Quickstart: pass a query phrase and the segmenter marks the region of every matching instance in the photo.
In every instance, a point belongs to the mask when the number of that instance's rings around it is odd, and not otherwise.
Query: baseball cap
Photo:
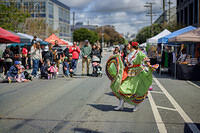
[[[15,65],[19,65],[20,63],[20,61],[15,61],[14,63]]]

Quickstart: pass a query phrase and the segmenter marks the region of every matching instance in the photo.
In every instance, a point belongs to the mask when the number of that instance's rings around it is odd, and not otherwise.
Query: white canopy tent
[[[17,33],[17,34],[25,37],[30,39],[32,41],[34,37],[34,36],[23,33]],[[43,40],[39,38],[35,39],[38,41],[42,41]]]
[[[171,32],[166,29],[164,30],[160,33],[153,37],[147,40],[147,43],[151,45],[157,45],[158,41],[158,39],[159,39],[165,36],[170,34]]]
[[[139,47],[146,47],[147,45],[146,41],[145,43],[140,44]]]
[[[69,47],[70,46],[74,46],[72,45],[74,44],[66,40],[62,39],[61,40],[67,43]]]

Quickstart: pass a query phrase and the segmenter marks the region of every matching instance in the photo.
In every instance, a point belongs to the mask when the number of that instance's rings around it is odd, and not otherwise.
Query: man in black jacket
[[[47,62],[48,59],[52,64],[53,60],[53,53],[50,51],[49,50],[48,46],[45,46],[44,51],[42,53],[42,57],[44,62]]]

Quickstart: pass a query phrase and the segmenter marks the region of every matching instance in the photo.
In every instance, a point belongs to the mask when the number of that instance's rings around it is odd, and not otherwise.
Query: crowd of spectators
[[[78,42],[74,42],[72,47],[68,45],[64,47],[59,45],[57,40],[55,41],[55,45],[50,44],[50,45],[41,46],[39,41],[36,41],[37,37],[34,37],[31,43],[31,46],[26,45],[22,48],[18,46],[14,47],[6,47],[6,48],[2,55],[1,62],[1,70],[0,72],[4,74],[5,81],[10,83],[13,82],[26,82],[31,80],[35,78],[54,79],[58,77],[59,71],[65,77],[73,77],[75,74],[77,68],[78,60],[82,58],[82,75],[90,75],[89,68],[90,70],[90,65],[91,61],[95,62],[98,57],[98,63],[100,64],[102,55],[101,57],[102,50],[100,45],[95,44],[91,45],[87,39],[81,49],[78,45]],[[85,63],[87,66],[87,73],[85,73]],[[62,69],[59,68],[62,66]]]

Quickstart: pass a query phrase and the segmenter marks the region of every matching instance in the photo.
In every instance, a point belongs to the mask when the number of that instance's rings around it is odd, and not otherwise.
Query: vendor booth
[[[174,66],[174,69],[172,69],[174,72],[174,76],[176,79],[177,69],[177,65],[176,60],[177,60],[175,55],[177,55],[177,47],[180,46],[181,43],[169,43],[169,39],[173,38],[185,33],[196,29],[196,27],[190,26],[183,28],[179,30],[175,31],[170,34],[159,39],[158,38],[158,43],[161,44],[162,50],[160,51],[163,51],[163,47],[164,45],[167,46],[173,46],[175,50],[174,54],[175,58],[174,56],[175,63],[170,66]]]
[[[187,57],[184,62],[179,62],[177,65],[177,77],[178,79],[191,80],[200,80],[200,61],[200,28],[193,30],[180,35],[169,39],[169,42],[172,43],[183,43],[187,45],[188,46],[192,46],[190,51],[192,51],[191,56],[187,56]]]
[[[33,40],[34,36],[23,33],[17,33],[17,34],[30,39],[30,42]],[[36,38],[36,41],[42,41],[42,39],[38,38]]]
[[[54,45],[55,45],[55,41],[57,40],[59,45],[67,45],[67,43],[62,40],[54,34],[52,34],[52,35],[45,39],[45,41],[50,43]]]
[[[168,35],[158,39],[158,43],[163,44],[168,44],[168,40],[172,38],[182,34],[196,29],[196,27],[191,26],[187,26],[189,27],[186,27],[182,29],[175,31]]]
[[[17,36],[19,36],[20,40],[20,43],[28,43],[32,40],[30,38],[23,36],[11,31],[8,31]]]
[[[155,36],[147,40],[147,43],[153,45],[157,45],[158,41],[158,39],[163,37],[169,35],[171,32],[166,29],[162,31],[162,32]]]
[[[12,42],[17,43],[21,42],[20,41],[20,40],[19,36],[16,35],[0,27],[0,43],[14,43]]]
[[[200,28],[197,28],[197,29],[190,31],[175,37],[169,39],[169,42],[176,42],[174,43],[178,42],[182,42],[180,43],[185,42],[195,42],[200,43]]]
[[[161,53],[158,51],[162,51],[159,49],[161,48],[157,46],[158,42],[158,39],[165,36],[170,34],[171,32],[166,29],[164,30],[160,33],[153,37],[147,40],[147,44],[151,45],[150,46],[148,50],[148,55],[151,61],[151,64],[161,63]]]
[[[147,45],[146,41],[145,43],[140,44],[139,47],[145,48]]]

